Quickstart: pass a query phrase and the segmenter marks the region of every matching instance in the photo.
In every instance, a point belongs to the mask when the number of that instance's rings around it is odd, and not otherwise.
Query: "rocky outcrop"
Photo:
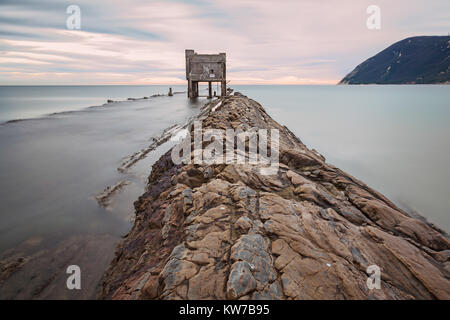
[[[358,180],[326,162],[324,158],[314,150],[310,150],[286,128],[274,121],[258,103],[239,94],[214,101],[205,106],[200,115],[203,129],[252,128],[278,129],[280,133],[280,164],[278,172],[272,175],[263,175],[257,165],[231,163],[210,165],[202,164],[174,165],[169,151],[153,165],[146,191],[135,204],[136,216],[134,227],[117,248],[115,257],[103,278],[99,297],[106,299],[450,299],[449,267],[450,243],[447,234],[425,221],[411,217],[382,195]],[[368,289],[368,266],[377,265],[381,271],[381,289]]]

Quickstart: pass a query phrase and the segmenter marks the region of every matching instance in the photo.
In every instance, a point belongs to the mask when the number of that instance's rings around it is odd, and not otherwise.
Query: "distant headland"
[[[376,55],[368,59],[359,65],[351,72],[342,79],[339,84],[446,84],[450,83],[450,36],[419,36],[404,39],[390,46]]]

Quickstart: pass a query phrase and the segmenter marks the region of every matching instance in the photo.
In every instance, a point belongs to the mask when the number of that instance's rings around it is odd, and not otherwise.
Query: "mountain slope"
[[[340,84],[430,84],[450,82],[450,36],[420,36],[405,39],[396,43],[360,64],[351,72],[341,80]]]

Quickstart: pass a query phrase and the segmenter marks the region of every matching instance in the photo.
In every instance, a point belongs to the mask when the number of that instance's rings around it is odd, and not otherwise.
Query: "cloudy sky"
[[[115,0],[0,0],[0,85],[27,84],[151,84],[184,83],[184,49],[190,48],[202,53],[227,52],[228,77],[232,83],[328,84],[337,82],[358,64],[393,43],[409,36],[424,35],[447,35],[450,30],[450,1],[446,0],[369,0],[298,0],[294,1],[234,0],[203,1],[199,0],[160,1],[138,0],[119,1]],[[381,8],[381,30],[369,30],[365,24],[369,15],[365,11],[370,4]],[[81,30],[69,30],[65,24],[69,16],[66,12],[68,5],[77,5],[81,10]]]

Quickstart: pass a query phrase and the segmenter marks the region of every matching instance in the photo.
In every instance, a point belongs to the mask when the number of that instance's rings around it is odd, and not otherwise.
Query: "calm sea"
[[[184,121],[198,112],[205,99],[192,102],[183,94],[103,105],[107,99],[122,100],[167,93],[169,86],[46,86],[42,87],[0,87],[0,256],[9,257],[20,251],[22,255],[34,257],[37,276],[30,270],[20,273],[4,283],[0,289],[0,297],[28,297],[35,287],[41,287],[52,279],[57,265],[77,264],[81,251],[85,267],[90,270],[91,282],[79,297],[93,297],[94,287],[112,255],[113,251],[102,260],[96,254],[95,250],[73,246],[69,240],[81,236],[90,236],[99,248],[114,244],[130,229],[133,212],[133,203],[143,191],[153,162],[170,148],[170,143],[163,145],[125,173],[120,173],[117,169],[126,157],[148,146],[152,137],[158,136],[165,128]],[[448,167],[450,160],[450,86],[233,86],[234,89],[260,102],[274,119],[290,128],[308,147],[317,149],[328,161],[353,175],[384,194],[404,209],[416,211],[445,230],[450,231],[450,171]],[[99,206],[94,197],[105,188],[123,180],[129,181],[127,185],[113,197],[108,209]],[[65,278],[61,275],[61,283],[47,290],[39,291],[40,297],[69,298],[74,296],[64,291]],[[172,86],[174,91],[184,91],[186,86]],[[65,252],[59,260],[52,257],[56,252]],[[38,264],[46,255],[50,257],[44,266]],[[93,260],[98,261],[94,269],[88,264]],[[31,290],[21,290],[24,285],[30,286]],[[17,119],[29,120],[5,123]],[[70,256],[70,250],[78,251]]]
[[[309,148],[314,148],[326,157],[328,162],[351,174],[387,196],[398,205],[408,211],[414,210],[448,232],[450,228],[450,171],[449,167],[450,161],[450,85],[406,85],[380,86],[243,86],[236,89],[260,102],[274,119],[290,128]]]

